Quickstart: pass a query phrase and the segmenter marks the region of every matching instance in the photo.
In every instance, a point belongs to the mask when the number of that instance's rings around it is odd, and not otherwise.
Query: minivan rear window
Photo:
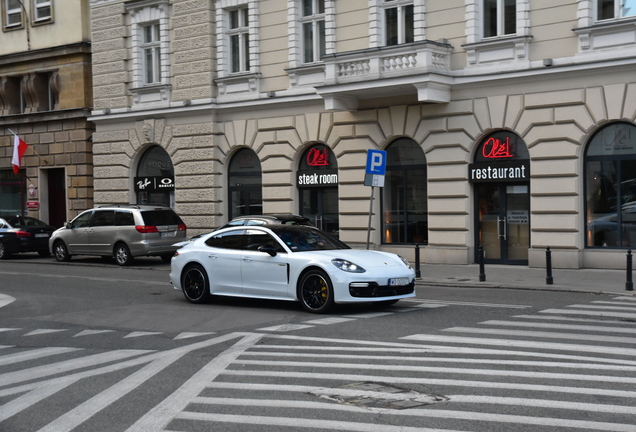
[[[144,225],[149,226],[177,225],[184,223],[179,216],[175,212],[171,210],[150,210],[141,212],[141,214],[144,220]]]

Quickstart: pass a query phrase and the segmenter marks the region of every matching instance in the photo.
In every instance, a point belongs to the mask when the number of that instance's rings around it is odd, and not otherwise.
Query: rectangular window
[[[505,35],[516,34],[516,0],[484,0],[483,5],[483,38],[502,36]]]
[[[325,35],[325,9],[324,0],[302,0],[302,18],[301,18],[303,33],[303,62],[308,63],[319,62],[326,52]]]
[[[249,20],[248,7],[237,9],[229,12],[229,18],[230,24],[229,29],[231,68],[231,72],[242,72],[250,70],[249,53]]]
[[[636,0],[597,0],[597,20],[613,19],[631,16],[636,16]]]
[[[19,0],[4,0],[4,14],[5,12],[4,21],[4,26],[9,27],[20,26],[22,23],[22,11],[21,6]]]
[[[35,0],[34,7],[34,20],[39,21],[48,20],[52,18],[52,0]]]
[[[414,8],[413,4],[402,4],[397,0],[385,0],[385,41],[387,46],[391,46],[406,43],[414,42]]]
[[[144,84],[155,84],[161,82],[161,67],[160,28],[159,24],[151,24],[143,27],[143,40],[142,44],[144,77]]]

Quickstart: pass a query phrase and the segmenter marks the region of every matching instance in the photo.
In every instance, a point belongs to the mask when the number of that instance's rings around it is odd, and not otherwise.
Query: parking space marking
[[[316,320],[305,321],[305,323],[310,324],[328,325],[341,323],[350,321],[354,321],[356,319],[350,318],[329,317],[331,318],[314,319]]]
[[[260,331],[267,331],[284,332],[305,329],[314,327],[313,325],[291,324],[284,324],[282,325],[274,326],[258,329]]]

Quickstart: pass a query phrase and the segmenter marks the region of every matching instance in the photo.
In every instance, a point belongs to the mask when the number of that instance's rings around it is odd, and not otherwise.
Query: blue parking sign
[[[378,150],[368,150],[367,155],[366,174],[381,175],[385,175],[386,171],[386,151]]]

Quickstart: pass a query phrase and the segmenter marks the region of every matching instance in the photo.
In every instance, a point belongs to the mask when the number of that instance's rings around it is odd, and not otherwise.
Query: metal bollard
[[[547,271],[546,280],[546,284],[551,285],[553,284],[552,270],[551,251],[549,245],[546,249],[546,273]]]
[[[420,264],[420,249],[419,244],[415,244],[415,268],[416,278],[420,278],[421,277]]]
[[[632,272],[632,254],[631,249],[628,249],[627,256],[627,271],[626,278],[627,276],[626,285],[626,290],[631,291],[633,291]]]
[[[480,268],[479,281],[481,282],[486,281],[486,278],[484,264],[484,250],[482,245],[480,245],[478,250],[479,270]]]

